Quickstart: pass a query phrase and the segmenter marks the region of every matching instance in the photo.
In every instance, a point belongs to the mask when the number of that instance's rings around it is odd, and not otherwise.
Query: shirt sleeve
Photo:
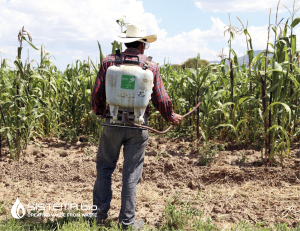
[[[105,78],[107,67],[106,59],[104,59],[102,63],[95,82],[94,87],[91,94],[92,100],[92,106],[94,111],[96,115],[105,115],[106,113],[106,102],[105,83]]]
[[[156,65],[154,73],[154,83],[153,92],[151,96],[153,105],[160,113],[164,119],[168,122],[172,122],[174,119],[174,114],[172,106],[172,102],[166,91],[162,80],[160,74],[159,67]]]

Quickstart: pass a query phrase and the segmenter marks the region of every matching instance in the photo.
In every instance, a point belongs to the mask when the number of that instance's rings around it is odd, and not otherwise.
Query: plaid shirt
[[[158,65],[152,60],[148,69],[153,72],[153,79],[154,77],[153,84],[154,82],[153,93],[151,94],[151,98],[154,106],[160,113],[165,120],[169,122],[173,122],[174,114],[172,106],[172,102],[167,93],[161,78]],[[97,76],[93,90],[91,94],[92,98],[92,104],[94,111],[96,115],[105,115],[109,112],[106,108],[105,78],[107,69],[110,66],[115,65],[115,55],[111,54],[106,57],[103,61],[100,69]],[[120,56],[123,61],[125,55],[138,55],[140,63],[139,66],[142,67],[146,60],[147,56],[141,54],[137,49],[133,48],[129,48],[122,52]],[[149,113],[149,106],[147,106],[145,114],[148,115]]]

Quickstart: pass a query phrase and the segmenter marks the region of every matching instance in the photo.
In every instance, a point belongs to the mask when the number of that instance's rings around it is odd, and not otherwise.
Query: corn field
[[[201,100],[200,106],[195,113],[185,119],[183,123],[173,129],[167,136],[190,137],[195,140],[201,140],[207,142],[211,140],[228,140],[236,145],[241,145],[245,147],[253,145],[260,147],[265,164],[272,165],[277,156],[282,162],[285,157],[289,157],[290,146],[298,140],[299,126],[299,69],[299,53],[296,47],[296,36],[293,31],[300,21],[295,15],[298,10],[294,8],[289,19],[285,23],[276,21],[272,26],[269,20],[268,37],[265,50],[254,57],[255,40],[253,42],[249,31],[240,20],[243,29],[239,30],[230,23],[225,32],[229,34],[229,58],[222,54],[220,64],[210,64],[206,66],[200,66],[200,54],[195,59],[196,68],[175,68],[170,64],[166,64],[160,67],[160,72],[166,89],[173,103],[174,112],[181,114],[186,114]],[[34,137],[49,137],[55,135],[67,138],[77,137],[83,135],[98,139],[101,134],[101,122],[91,109],[91,93],[100,65],[94,64],[92,60],[84,61],[77,60],[75,64],[68,65],[64,72],[59,71],[51,60],[51,54],[45,51],[44,47],[40,48],[40,58],[39,62],[27,60],[24,65],[21,60],[22,43],[18,50],[18,58],[14,61],[15,68],[7,66],[7,59],[1,59],[0,78],[0,110],[1,116],[0,143],[1,147],[8,146],[12,157],[18,159],[22,149],[26,148],[27,142],[34,142]],[[231,46],[231,42],[237,35],[245,37],[249,63],[239,63],[236,53]],[[149,126],[161,130],[169,126],[150,102]],[[113,41],[112,53],[123,45]],[[33,48],[38,49],[21,34],[20,41],[27,41]],[[104,57],[99,42],[100,62]],[[272,44],[270,37],[272,34],[275,38]],[[225,64],[228,59],[229,65]]]
[[[33,67],[33,63],[26,63],[24,66],[19,58],[15,61],[16,71],[9,68],[5,59],[1,60],[1,67],[0,71],[1,75],[0,85],[1,103],[0,107],[1,113],[1,140],[2,148],[4,144],[9,145],[11,156],[19,158],[20,150],[26,147],[29,141],[34,142],[34,137],[48,137],[54,135],[70,138],[84,134],[91,136],[99,136],[99,127],[96,115],[94,119],[89,113],[92,111],[91,102],[91,90],[96,78],[98,68],[93,64],[90,66],[88,62],[77,60],[75,65],[68,65],[64,72],[58,71],[56,66],[50,61],[51,55],[45,51],[44,47],[41,47],[40,63],[37,63],[37,67]]]

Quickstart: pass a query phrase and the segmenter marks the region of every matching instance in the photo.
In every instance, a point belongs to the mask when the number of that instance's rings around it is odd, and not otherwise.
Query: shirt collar
[[[138,50],[139,49],[134,48],[128,48],[123,52],[128,53],[135,54],[138,55],[142,53]]]

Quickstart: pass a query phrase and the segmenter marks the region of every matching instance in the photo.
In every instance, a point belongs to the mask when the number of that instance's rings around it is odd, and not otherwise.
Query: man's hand
[[[181,115],[174,113],[174,118],[172,122],[172,124],[176,126],[177,125],[178,125],[182,122],[183,118]]]

